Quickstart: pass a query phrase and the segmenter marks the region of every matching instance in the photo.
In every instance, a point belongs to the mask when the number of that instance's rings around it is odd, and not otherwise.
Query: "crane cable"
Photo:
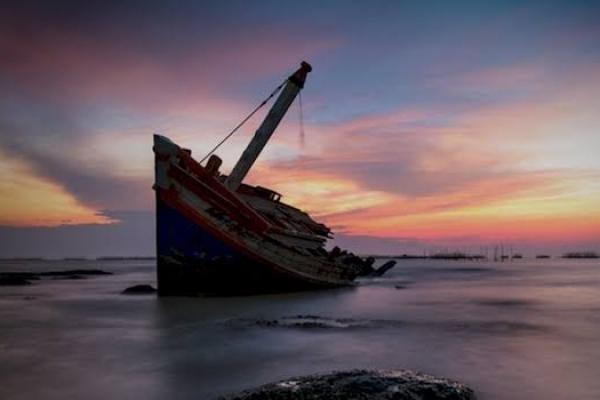
[[[261,108],[266,105],[271,98],[272,98],[281,90],[288,80],[287,78],[286,80],[273,90],[273,92],[261,103],[245,118],[228,134],[224,138],[205,156],[200,160],[200,164],[207,159],[211,155],[226,141],[240,128]]]

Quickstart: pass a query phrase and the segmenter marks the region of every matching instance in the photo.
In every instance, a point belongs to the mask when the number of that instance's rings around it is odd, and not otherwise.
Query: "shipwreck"
[[[221,159],[212,153],[205,164],[196,161],[189,150],[160,135],[154,135],[155,168],[157,277],[159,295],[235,294],[280,292],[335,287],[351,285],[358,276],[373,273],[373,258],[365,259],[335,247],[331,250],[326,250],[326,243],[332,236],[331,230],[325,225],[316,221],[303,211],[283,202],[281,194],[267,188],[242,183],[290,106],[304,85],[307,75],[313,68],[304,61],[300,68],[281,85],[275,102],[229,175],[220,173]]]

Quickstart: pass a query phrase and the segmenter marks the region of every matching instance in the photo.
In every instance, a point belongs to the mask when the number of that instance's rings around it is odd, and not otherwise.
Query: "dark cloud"
[[[119,171],[115,171],[112,165],[107,164],[104,168],[93,168],[75,154],[93,153],[94,148],[87,148],[86,136],[90,134],[78,124],[77,118],[61,108],[45,107],[39,111],[34,108],[25,117],[11,112],[11,107],[0,107],[0,149],[10,157],[24,159],[34,169],[35,173],[61,185],[85,204],[97,209],[120,209],[124,210],[149,209],[152,201],[151,174],[148,174],[148,180],[119,176]],[[148,151],[151,151],[151,136],[149,132],[148,137]]]
[[[252,7],[196,2],[170,4],[163,2],[28,2],[6,4],[0,17],[0,150],[10,156],[25,159],[37,173],[64,187],[85,204],[102,209],[148,209],[151,202],[151,184],[152,166],[148,165],[148,179],[132,178],[108,165],[99,167],[86,164],[79,156],[95,152],[90,139],[101,132],[130,134],[146,132],[148,136],[147,152],[151,152],[150,135],[162,127],[161,119],[194,105],[202,115],[201,103],[221,104],[225,98],[244,97],[251,82],[276,73],[273,86],[305,55],[321,51],[330,46],[329,39],[323,41],[318,34],[303,28],[304,34],[300,35],[296,24],[285,25],[278,22],[262,23],[257,10]],[[253,90],[251,96],[254,100],[260,97]],[[260,95],[264,94],[266,86],[261,86]]]

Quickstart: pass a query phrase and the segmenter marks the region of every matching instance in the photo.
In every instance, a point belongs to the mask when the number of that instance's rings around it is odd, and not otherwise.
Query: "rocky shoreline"
[[[131,295],[136,295],[155,294],[157,291],[153,286],[145,284],[139,284],[141,285],[136,285],[129,287],[125,289],[120,293],[124,294]]]
[[[233,395],[221,397],[217,400],[303,400],[307,399],[316,400],[475,400],[476,398],[472,389],[461,383],[408,370],[351,370],[349,371],[339,371],[326,374],[311,375],[292,378],[268,384]]]
[[[30,285],[34,282],[45,278],[54,279],[76,280],[85,279],[91,276],[113,275],[111,272],[95,269],[75,269],[73,270],[38,272],[0,272],[0,286],[23,286]]]

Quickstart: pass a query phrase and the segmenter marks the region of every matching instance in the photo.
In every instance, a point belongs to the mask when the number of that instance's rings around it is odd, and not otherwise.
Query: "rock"
[[[40,278],[33,273],[29,272],[0,272],[0,279],[11,278],[18,278],[26,280],[37,280]]]
[[[432,376],[407,370],[352,370],[321,375],[312,375],[293,378],[269,384],[234,395],[220,398],[220,400],[302,400],[306,399],[317,400],[420,400],[475,400],[473,390],[463,384]]]
[[[32,280],[39,280],[48,277],[51,279],[62,279],[77,280],[84,279],[88,276],[109,275],[113,273],[95,269],[91,269],[89,270],[73,270],[59,271],[37,272],[0,272],[0,286],[17,286],[30,285]]]
[[[154,294],[156,291],[156,289],[150,285],[136,285],[127,288],[121,293],[124,294]]]
[[[314,315],[298,315],[294,316],[286,316],[276,319],[248,319],[244,318],[236,319],[232,319],[226,322],[227,325],[236,329],[254,327],[266,328],[287,329],[320,330],[341,330],[345,329],[354,330],[363,329],[394,328],[403,327],[407,324],[403,321],[397,320],[369,319],[333,318]]]
[[[88,279],[84,276],[78,275],[60,275],[56,276],[52,276],[52,279],[55,280],[77,280]]]
[[[0,276],[0,286],[22,286],[31,285],[32,283],[28,280],[22,277],[16,276]]]
[[[112,273],[106,271],[95,269],[77,269],[73,270],[57,271],[42,272],[37,275],[44,276],[50,276],[54,277],[67,276],[78,276],[95,275],[93,276],[102,275],[112,275]]]

